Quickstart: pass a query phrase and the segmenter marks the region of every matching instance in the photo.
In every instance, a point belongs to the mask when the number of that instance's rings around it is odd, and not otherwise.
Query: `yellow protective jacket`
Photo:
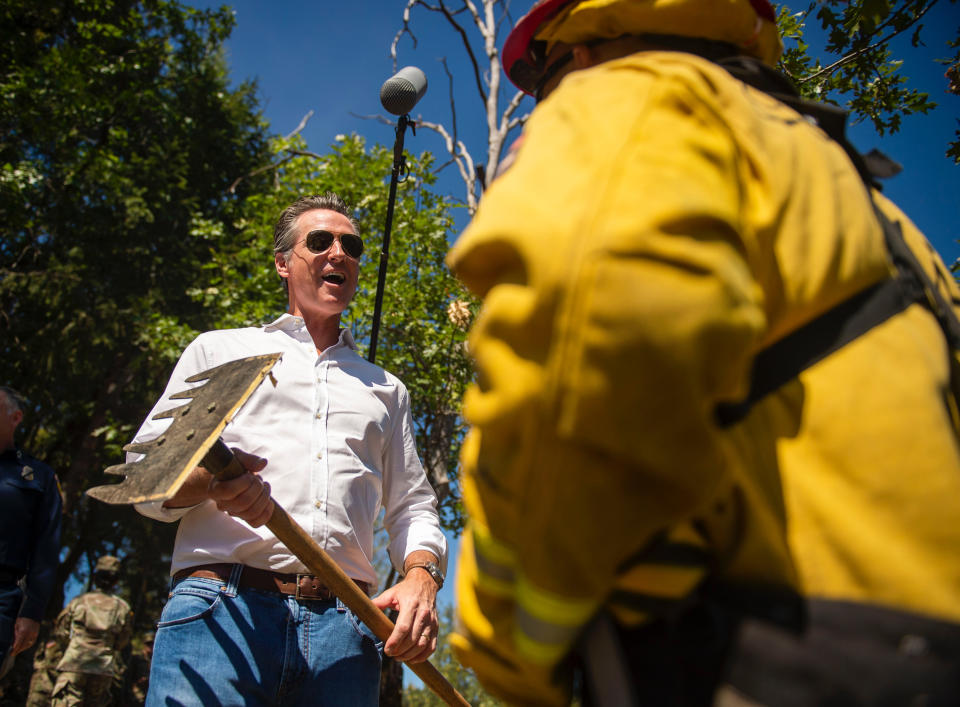
[[[803,597],[889,608],[960,623],[960,458],[950,382],[951,352],[931,311],[916,304],[878,325],[759,401],[741,423],[718,425],[716,407],[745,398],[755,355],[844,300],[893,274],[869,193],[842,148],[796,112],[703,59],[682,53],[649,51],[573,73],[532,113],[513,166],[488,189],[473,221],[449,254],[449,266],[485,302],[469,339],[479,378],[464,400],[471,431],[462,451],[464,499],[469,514],[456,580],[460,633],[453,638],[459,655],[492,691],[515,702],[559,704],[569,695],[560,668],[590,617],[604,606],[623,624],[645,622],[695,590],[705,576],[738,586],[784,588]],[[960,294],[936,254],[909,220],[881,195],[874,195],[882,209],[902,226],[907,242],[949,299]],[[700,564],[657,560],[683,552],[706,557]]]

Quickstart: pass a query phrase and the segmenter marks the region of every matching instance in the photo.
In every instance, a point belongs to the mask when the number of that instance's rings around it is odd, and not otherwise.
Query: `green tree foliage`
[[[486,693],[471,670],[461,665],[456,659],[448,640],[450,632],[454,624],[453,608],[451,604],[445,604],[440,611],[440,630],[437,650],[430,660],[458,692],[474,707],[499,707],[503,703]],[[403,703],[405,707],[441,707],[445,704],[428,686],[406,686],[403,692]]]
[[[792,78],[800,91],[805,97],[844,105],[851,113],[854,120],[870,120],[879,135],[898,131],[904,116],[916,113],[925,114],[937,106],[928,94],[910,86],[909,78],[902,73],[903,61],[894,55],[891,42],[900,37],[908,37],[912,48],[919,48],[928,32],[924,25],[935,5],[955,5],[957,0],[817,0],[809,3],[794,2],[779,7],[778,23],[786,47],[779,67]],[[960,32],[958,28],[957,38],[943,46],[944,56],[938,61],[947,67],[944,82],[945,91],[956,94],[958,90],[958,67],[960,60]],[[824,34],[823,58],[816,56],[809,40],[808,24],[815,21]],[[948,148],[946,155],[960,164],[960,128]]]
[[[452,223],[448,201],[432,192],[434,159],[429,153],[407,158],[409,176],[398,185],[376,362],[402,379],[410,391],[418,449],[431,480],[441,496],[441,515],[446,527],[458,533],[463,521],[454,481],[463,426],[459,413],[460,399],[471,374],[465,346],[466,329],[476,306],[444,265]],[[267,320],[278,315],[287,304],[272,262],[272,232],[278,214],[298,196],[333,190],[354,208],[365,244],[358,291],[343,320],[356,337],[361,355],[367,356],[393,153],[381,145],[369,147],[358,135],[340,136],[328,155],[310,153],[298,135],[273,141],[273,189],[249,196],[235,225],[237,234],[224,242],[215,223],[194,224],[219,246],[211,249],[204,289],[194,288],[190,293],[218,314],[214,326],[236,326]]]
[[[230,11],[197,11],[168,0],[88,0],[81,2],[6,0],[0,7],[0,277],[0,379],[23,391],[31,401],[19,441],[54,466],[60,475],[65,501],[63,560],[59,572],[60,588],[75,571],[80,583],[97,555],[106,550],[126,556],[123,581],[135,607],[158,608],[167,568],[163,559],[172,544],[172,528],[144,521],[129,508],[114,509],[85,499],[83,490],[104,480],[102,468],[122,460],[121,448],[153,402],[189,332],[203,327],[210,318],[203,304],[187,290],[203,280],[209,244],[198,224],[225,223],[245,195],[226,193],[231,179],[266,160],[265,126],[250,84],[231,89],[221,48],[234,23]],[[51,600],[48,612],[58,611],[63,593]]]

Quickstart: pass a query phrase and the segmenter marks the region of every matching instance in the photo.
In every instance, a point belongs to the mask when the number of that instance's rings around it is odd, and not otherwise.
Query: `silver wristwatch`
[[[409,574],[409,571],[415,568],[423,568],[429,573],[436,583],[439,589],[443,587],[444,581],[444,576],[438,565],[433,562],[426,562],[414,564],[407,568],[405,574]]]

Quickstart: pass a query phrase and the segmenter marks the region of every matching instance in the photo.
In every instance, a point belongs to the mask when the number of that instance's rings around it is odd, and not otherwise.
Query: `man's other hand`
[[[403,662],[416,663],[424,661],[436,650],[437,644],[439,623],[436,605],[437,584],[427,571],[418,568],[410,571],[402,581],[372,599],[373,604],[382,610],[395,609],[398,613],[394,631],[383,646],[385,654]]]
[[[30,618],[20,617],[16,619],[14,630],[14,640],[11,649],[11,654],[15,655],[30,648],[34,644],[37,639],[39,631],[39,622]]]
[[[207,491],[210,499],[214,501],[219,509],[245,521],[253,527],[263,526],[270,518],[274,509],[274,503],[270,495],[270,485],[261,478],[259,472],[266,466],[267,460],[235,448],[233,452],[247,472],[239,477],[225,481],[218,481],[211,475]]]

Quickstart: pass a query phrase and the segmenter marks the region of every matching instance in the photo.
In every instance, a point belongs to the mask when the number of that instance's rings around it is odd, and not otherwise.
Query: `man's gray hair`
[[[15,390],[7,386],[0,386],[0,390],[3,394],[4,405],[6,406],[8,413],[13,413],[18,410],[23,411],[26,406],[26,401],[24,397]]]
[[[330,210],[344,215],[350,222],[354,232],[359,235],[359,226],[350,209],[337,193],[329,191],[321,195],[317,195],[300,197],[282,212],[275,226],[274,239],[274,253],[282,254],[285,261],[289,262],[290,254],[296,243],[295,223],[298,217],[304,213],[315,209]]]

